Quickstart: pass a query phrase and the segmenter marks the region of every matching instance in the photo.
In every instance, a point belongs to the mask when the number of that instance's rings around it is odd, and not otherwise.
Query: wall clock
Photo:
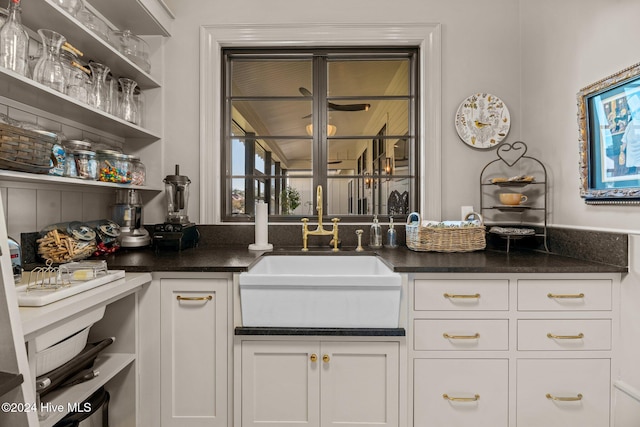
[[[456,131],[464,143],[474,148],[481,149],[488,149],[496,147],[508,134],[510,127],[510,117],[508,109],[502,100],[494,95],[486,93],[476,93],[465,99],[460,105],[456,113],[455,122]]]

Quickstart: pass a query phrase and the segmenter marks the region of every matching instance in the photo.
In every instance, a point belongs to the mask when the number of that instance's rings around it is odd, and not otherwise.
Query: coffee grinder
[[[156,249],[165,248],[181,250],[187,248],[196,246],[199,239],[199,233],[195,224],[190,222],[187,214],[189,194],[189,185],[191,182],[189,178],[179,173],[179,165],[175,165],[175,174],[166,176],[164,180],[165,186],[165,194],[167,211],[166,222],[162,224],[158,224],[154,225],[153,240]]]
[[[118,189],[116,192],[116,202],[113,208],[113,219],[120,227],[120,234],[118,237],[118,242],[121,247],[141,247],[148,246],[151,242],[150,236],[143,223],[143,206],[140,194],[136,189]]]

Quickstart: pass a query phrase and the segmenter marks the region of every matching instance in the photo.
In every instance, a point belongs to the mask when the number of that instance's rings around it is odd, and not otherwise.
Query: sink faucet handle
[[[335,224],[337,224],[340,220],[340,218],[332,218],[332,222]]]
[[[362,238],[363,230],[361,229],[359,229],[354,232],[356,233],[358,240],[358,245],[356,249],[354,249],[358,252],[360,252],[364,250],[362,246]]]

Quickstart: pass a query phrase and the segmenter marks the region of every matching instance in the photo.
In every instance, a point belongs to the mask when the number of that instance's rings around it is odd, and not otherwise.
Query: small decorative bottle
[[[370,230],[370,247],[376,249],[382,247],[382,236],[381,227],[379,223],[376,215],[374,215],[373,223]]]
[[[10,0],[8,8],[8,17],[0,29],[0,66],[11,70],[23,76],[28,77],[28,58],[29,36],[25,29],[21,23],[21,15],[20,0]]]
[[[397,233],[394,227],[393,218],[390,218],[390,222],[388,231],[387,232],[387,247],[390,248],[396,248],[398,247],[397,240]]]

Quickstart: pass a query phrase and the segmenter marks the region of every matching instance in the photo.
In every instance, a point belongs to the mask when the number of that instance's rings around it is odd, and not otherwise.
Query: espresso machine
[[[153,242],[156,249],[166,248],[177,250],[196,246],[199,239],[199,233],[195,224],[189,221],[187,212],[188,206],[190,179],[184,175],[180,175],[179,165],[175,165],[175,175],[167,175],[164,180],[165,186],[165,194],[167,214],[165,223],[155,225],[153,233]]]
[[[117,239],[120,247],[141,247],[148,246],[151,242],[150,236],[143,223],[143,206],[140,193],[135,189],[118,189],[116,192],[116,201],[113,207],[113,221],[117,223],[120,227],[120,234]]]

